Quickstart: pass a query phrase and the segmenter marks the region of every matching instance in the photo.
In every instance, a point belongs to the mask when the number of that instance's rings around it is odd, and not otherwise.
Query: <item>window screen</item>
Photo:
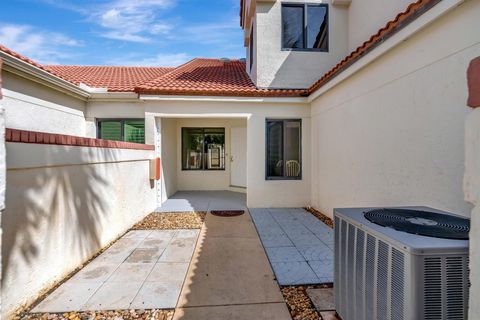
[[[101,139],[139,143],[145,143],[145,123],[143,119],[110,119],[106,120],[97,120],[97,137]]]

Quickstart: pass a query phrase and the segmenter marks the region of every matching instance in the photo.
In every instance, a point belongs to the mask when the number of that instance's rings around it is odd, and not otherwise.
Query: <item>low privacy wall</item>
[[[149,178],[149,159],[154,157],[153,146],[14,130],[7,130],[6,138],[7,164],[7,179],[6,208],[2,217],[3,236],[2,265],[2,315],[6,319],[12,311],[33,301],[42,290],[47,289],[88,259],[100,249],[122,234],[135,223],[155,209],[155,188]]]

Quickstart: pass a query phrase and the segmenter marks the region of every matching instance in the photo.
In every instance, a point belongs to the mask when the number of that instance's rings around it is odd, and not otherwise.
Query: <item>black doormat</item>
[[[228,217],[237,216],[244,214],[244,210],[212,210],[214,211],[210,211],[212,215],[224,217]]]

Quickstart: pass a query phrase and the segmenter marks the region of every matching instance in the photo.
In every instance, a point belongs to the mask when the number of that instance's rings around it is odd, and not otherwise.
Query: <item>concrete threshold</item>
[[[290,315],[249,213],[234,217],[219,217],[208,214],[198,240],[180,296],[175,313],[174,319],[266,319],[291,319]]]

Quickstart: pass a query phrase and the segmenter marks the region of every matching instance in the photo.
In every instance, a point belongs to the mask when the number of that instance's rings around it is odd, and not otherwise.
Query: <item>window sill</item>
[[[265,180],[268,181],[301,181],[302,179],[302,177],[266,177]]]
[[[329,52],[328,48],[327,50],[317,49],[309,49],[291,48],[282,48],[281,51],[287,51],[304,52],[312,52],[323,53],[327,53]]]

